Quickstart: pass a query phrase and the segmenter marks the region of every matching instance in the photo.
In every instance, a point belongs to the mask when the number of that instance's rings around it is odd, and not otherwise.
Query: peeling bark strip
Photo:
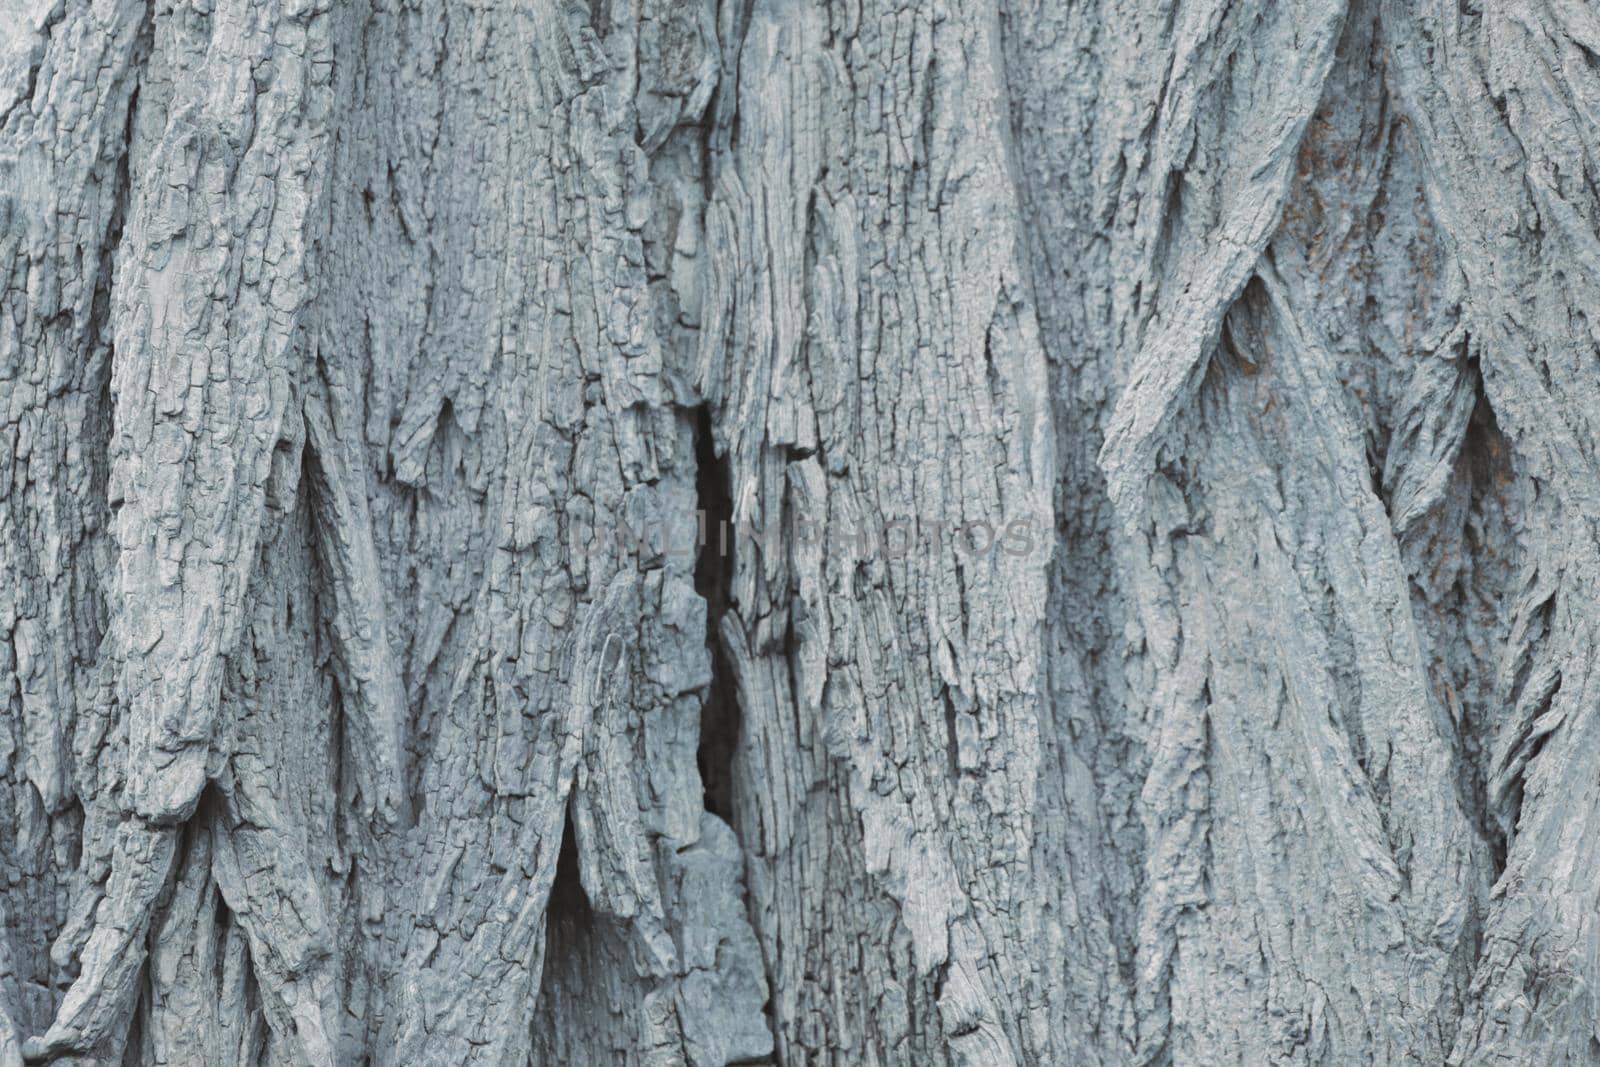
[[[0,0],[0,866],[0,1065],[871,1064],[1600,1064],[1600,377],[1600,12],[1574,0],[1001,0],[695,0],[353,3]]]

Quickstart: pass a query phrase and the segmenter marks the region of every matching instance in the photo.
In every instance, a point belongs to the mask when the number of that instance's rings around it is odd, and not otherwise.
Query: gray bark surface
[[[686,1065],[1600,1064],[1600,334],[1600,11],[1579,0],[926,0],[354,0],[0,0],[0,1065]]]

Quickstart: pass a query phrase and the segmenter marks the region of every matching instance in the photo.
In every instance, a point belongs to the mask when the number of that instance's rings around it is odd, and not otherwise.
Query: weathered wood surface
[[[151,1065],[894,1064],[1600,1064],[1600,336],[1600,12],[1577,0],[927,0],[535,0],[477,5],[451,0],[0,0],[0,1062]]]

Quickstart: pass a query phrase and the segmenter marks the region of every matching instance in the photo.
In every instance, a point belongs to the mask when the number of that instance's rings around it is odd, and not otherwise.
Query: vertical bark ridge
[[[1430,205],[1453,239],[1467,283],[1467,317],[1479,349],[1485,392],[1516,456],[1516,476],[1534,483],[1523,492],[1526,553],[1510,609],[1511,624],[1497,694],[1504,703],[1491,763],[1490,806],[1509,843],[1485,928],[1485,949],[1452,1058],[1463,1063],[1484,1063],[1506,1054],[1579,1062],[1592,1057],[1599,1040],[1593,1007],[1594,886],[1577,872],[1593,844],[1584,811],[1593,803],[1589,671],[1569,650],[1590,646],[1594,630],[1586,604],[1593,581],[1593,418],[1579,386],[1596,341],[1584,311],[1595,295],[1596,205],[1592,184],[1575,178],[1595,162],[1594,87],[1587,73],[1600,25],[1592,11],[1555,3],[1527,11],[1493,3],[1474,10],[1385,7],[1386,46],[1396,68],[1399,94],[1423,148]]]
[[[103,675],[95,666],[106,622],[107,443],[111,430],[103,409],[115,341],[109,322],[112,263],[128,211],[127,137],[142,52],[148,47],[144,11],[137,5],[75,6],[36,4],[14,11],[16,34],[5,47],[0,105],[0,292],[0,391],[5,396],[0,437],[0,634],[0,688],[6,702],[0,842],[7,890],[0,907],[0,1057],[18,1063],[22,1041],[49,1023],[61,985],[71,978],[68,959],[50,947],[69,919],[67,900],[86,833],[86,815],[101,787],[97,769],[78,760],[82,741],[105,722]]]

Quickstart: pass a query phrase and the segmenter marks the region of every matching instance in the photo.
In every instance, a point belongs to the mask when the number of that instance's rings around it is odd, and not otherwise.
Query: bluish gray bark
[[[941,0],[530,0],[524,3],[0,0],[0,776],[0,1060],[92,1064],[1513,1064],[1600,1063],[1600,752],[1592,651],[1600,640],[1600,393],[1591,310],[1600,295],[1600,14],[1577,1]]]

